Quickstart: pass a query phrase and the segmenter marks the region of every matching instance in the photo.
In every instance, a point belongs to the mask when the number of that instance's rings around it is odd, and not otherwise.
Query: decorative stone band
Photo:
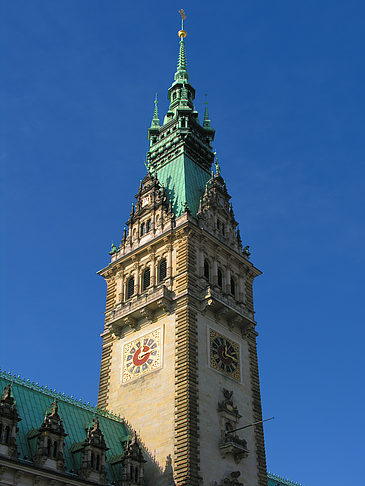
[[[262,412],[258,364],[256,340],[256,333],[250,333],[248,337],[250,368],[252,395],[253,421],[258,422],[262,420]],[[255,426],[255,435],[256,449],[259,486],[267,486],[267,471],[263,425],[262,423]]]

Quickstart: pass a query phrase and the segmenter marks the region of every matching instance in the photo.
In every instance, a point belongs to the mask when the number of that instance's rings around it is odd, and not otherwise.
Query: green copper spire
[[[151,124],[151,128],[155,127],[159,127],[158,109],[158,103],[157,94],[156,92],[154,104],[155,105],[154,110],[153,118]]]
[[[186,54],[185,50],[185,46],[184,37],[181,36],[180,43],[179,54],[178,58],[177,71],[175,74],[175,81],[177,81],[188,82],[189,78],[189,76],[187,70]]]

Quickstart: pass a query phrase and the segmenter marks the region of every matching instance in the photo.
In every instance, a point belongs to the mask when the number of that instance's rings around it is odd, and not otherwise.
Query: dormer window
[[[173,94],[173,101],[176,100],[177,96],[177,92],[175,91]]]
[[[150,231],[151,227],[151,219],[149,219],[148,221],[147,219],[146,226],[146,233],[148,233]]]
[[[145,223],[142,223],[140,229],[140,236],[143,236],[145,233]]]

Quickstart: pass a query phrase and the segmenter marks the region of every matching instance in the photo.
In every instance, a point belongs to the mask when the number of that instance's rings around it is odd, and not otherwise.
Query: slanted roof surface
[[[178,218],[185,210],[185,204],[186,202],[190,211],[195,216],[199,208],[200,200],[203,196],[206,184],[212,175],[202,168],[188,157],[184,154],[182,154],[156,171],[159,182],[165,187],[169,199],[172,203],[174,213]]]
[[[58,405],[58,412],[63,421],[65,431],[68,435],[65,439],[64,453],[66,472],[74,471],[75,467],[70,450],[73,444],[82,442],[86,437],[85,427],[90,427],[94,418],[98,416],[100,427],[104,435],[106,444],[109,449],[106,453],[108,462],[114,456],[122,455],[124,451],[122,442],[128,440],[128,430],[122,418],[111,413],[91,406],[87,404],[25,380],[0,370],[0,394],[7,384],[11,384],[12,394],[16,402],[18,414],[22,420],[18,423],[19,431],[17,441],[20,460],[30,460],[31,454],[26,436],[30,430],[40,428],[46,412],[50,409],[50,405],[57,399]],[[109,482],[114,480],[112,467],[107,463],[107,474]]]

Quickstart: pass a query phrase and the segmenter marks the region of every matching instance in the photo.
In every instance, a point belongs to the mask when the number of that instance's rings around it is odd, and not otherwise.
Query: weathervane
[[[185,38],[187,34],[187,33],[184,29],[184,20],[186,19],[186,15],[183,9],[181,9],[180,8],[179,13],[181,16],[181,30],[179,30],[178,35],[181,38]]]

